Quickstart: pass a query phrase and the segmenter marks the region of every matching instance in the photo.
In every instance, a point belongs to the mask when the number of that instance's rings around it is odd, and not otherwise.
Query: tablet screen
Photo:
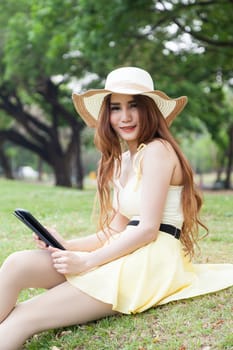
[[[14,215],[19,219],[26,225],[34,232],[38,235],[40,239],[44,241],[46,244],[54,247],[60,249],[65,250],[65,249],[56,239],[30,212],[24,209],[18,209],[20,208],[16,209],[15,208]]]

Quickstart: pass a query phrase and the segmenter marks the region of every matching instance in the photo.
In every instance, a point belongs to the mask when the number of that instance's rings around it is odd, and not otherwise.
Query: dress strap
[[[141,165],[143,157],[143,153],[142,151],[146,146],[146,144],[142,143],[142,145],[141,143],[137,149],[137,152],[135,156],[133,164],[133,168],[135,172],[136,176],[136,181],[134,190],[136,191],[138,189],[139,183],[141,179],[142,175],[142,167]]]

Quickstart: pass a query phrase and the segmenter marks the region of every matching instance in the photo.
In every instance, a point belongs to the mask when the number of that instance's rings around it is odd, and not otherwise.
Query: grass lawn
[[[81,326],[49,331],[35,336],[26,344],[24,349],[31,350],[105,350],[147,350],[151,349],[166,350],[204,350],[233,349],[233,326],[232,313],[233,287],[219,292],[183,301],[175,302],[151,309],[141,314],[129,316],[120,316],[107,318]],[[81,190],[57,188],[50,186],[13,181],[0,180],[1,195],[0,200],[0,263],[13,251],[33,248],[33,244],[30,231],[11,214],[16,207],[29,209],[33,213],[45,224],[49,226],[56,224],[56,228],[67,238],[89,234],[95,231],[95,225],[90,221],[95,191],[91,189]],[[210,235],[200,242],[201,251],[196,258],[196,262],[208,262],[212,263],[233,262],[233,192],[209,192],[204,194],[205,202],[203,210],[203,217],[210,230]],[[26,290],[21,293],[20,300],[24,300],[42,291]]]

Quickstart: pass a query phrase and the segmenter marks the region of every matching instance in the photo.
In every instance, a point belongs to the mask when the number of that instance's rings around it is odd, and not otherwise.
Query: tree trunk
[[[61,157],[57,157],[53,164],[52,165],[54,172],[55,178],[55,182],[56,186],[71,187],[72,185],[72,183],[70,173],[70,165],[65,159]]]
[[[222,170],[222,166],[219,166],[217,169],[216,174],[216,178],[215,182],[217,182],[221,181]]]
[[[231,125],[228,132],[229,134],[229,143],[228,154],[228,158],[226,170],[225,188],[226,189],[231,189],[231,175],[233,163],[233,125]]]
[[[77,138],[76,139],[77,143],[76,144],[75,161],[76,182],[77,188],[79,189],[83,189],[83,167],[81,155],[81,139],[80,135],[81,133],[79,128],[76,133]]]
[[[38,159],[38,165],[37,169],[38,173],[38,181],[42,181],[43,179],[43,161],[39,156]]]
[[[76,161],[77,165],[76,168],[76,180],[77,188],[81,190],[83,189],[83,168],[81,160],[81,154],[79,151],[76,156]]]
[[[2,166],[5,177],[9,179],[13,179],[14,178],[10,162],[4,151],[3,144],[4,143],[0,143],[0,162]]]
[[[37,92],[42,96],[44,101],[41,104],[42,110],[47,103],[51,108],[51,123],[49,124],[45,118],[41,118],[36,115],[31,114],[25,107],[14,89],[10,94],[5,94],[6,89],[0,85],[0,108],[16,122],[7,129],[0,130],[0,137],[5,140],[9,140],[14,144],[29,150],[39,156],[42,160],[50,165],[54,172],[55,180],[55,184],[59,186],[72,187],[72,182],[71,163],[73,158],[76,164],[76,172],[75,176],[77,181],[78,188],[82,188],[83,175],[81,159],[80,134],[84,124],[79,121],[73,113],[65,109],[63,105],[59,102],[59,87],[53,84],[49,77],[43,80],[43,82]],[[63,127],[69,129],[68,137],[64,139],[61,131]]]

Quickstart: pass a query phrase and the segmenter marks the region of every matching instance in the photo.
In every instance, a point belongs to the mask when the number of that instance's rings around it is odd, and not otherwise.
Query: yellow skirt
[[[188,298],[220,290],[229,287],[233,285],[233,264],[192,264],[184,254],[180,241],[176,239],[167,233],[159,232],[158,239],[130,254],[101,266],[82,275],[67,275],[66,278],[71,284],[87,294],[97,299],[106,303],[112,304],[114,310],[127,314],[142,312],[153,306],[167,303],[171,301]]]

